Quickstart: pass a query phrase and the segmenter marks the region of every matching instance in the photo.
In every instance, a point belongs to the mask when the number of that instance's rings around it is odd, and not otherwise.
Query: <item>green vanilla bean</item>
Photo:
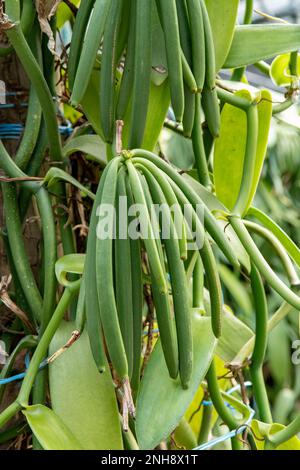
[[[141,146],[143,139],[145,130],[150,91],[151,73],[152,47],[152,0],[139,0],[135,5],[135,41],[133,77],[132,104],[131,126],[130,131],[129,148],[134,148]]]
[[[191,41],[192,55],[192,68],[193,72],[199,92],[201,92],[203,88],[205,79],[206,71],[206,50],[204,29],[203,16],[203,11],[199,0],[186,0],[186,2],[189,18],[189,25]]]
[[[204,277],[203,264],[200,256],[197,256],[197,259],[194,267],[193,276],[193,307],[196,308],[203,308],[203,297],[204,281]]]
[[[207,162],[204,145],[201,118],[201,98],[200,94],[196,94],[196,100],[195,119],[192,134],[192,141],[196,167],[197,169],[199,180],[200,183],[207,188],[211,188],[211,182],[209,174]]]
[[[192,61],[191,42],[191,38],[190,31],[188,14],[186,2],[185,0],[176,0],[176,4],[178,20],[180,36],[180,41],[183,52],[186,59],[189,65],[191,65]]]
[[[40,318],[46,325],[51,315],[55,301],[56,282],[54,272],[54,266],[56,259],[56,234],[51,202],[48,192],[36,182],[26,182],[27,175],[20,170],[10,157],[0,140],[0,163],[5,172],[12,178],[24,178],[23,186],[35,195],[37,202],[41,218],[44,241],[44,252],[45,276],[43,305],[41,309],[41,299],[40,294],[35,287],[35,294],[29,294],[26,287],[28,279],[32,285],[36,285],[28,261],[23,242],[20,216],[17,201],[12,197],[10,206],[4,206],[13,209],[17,217],[13,220],[9,216],[9,221],[15,226],[10,231],[11,235],[10,240],[10,245],[20,233],[21,235],[20,243],[17,247],[14,243],[13,246],[12,254],[19,278],[29,305],[33,311],[35,318]],[[4,192],[9,190],[9,184],[3,183]],[[35,309],[33,309],[31,302],[35,302]],[[24,263],[19,264],[20,259],[24,259]],[[30,270],[28,273],[29,277],[25,274],[28,270],[28,265]],[[29,301],[29,297],[36,300]],[[38,317],[36,317],[38,311]]]
[[[96,275],[98,299],[100,310],[101,321],[108,350],[113,366],[119,377],[124,383],[128,381],[128,363],[123,339],[119,321],[115,295],[114,282],[113,249],[113,237],[114,223],[115,211],[117,184],[117,180],[120,163],[120,158],[116,157],[109,163],[107,173],[104,184],[102,196],[98,210],[99,222],[97,226],[96,249],[95,257],[96,267]],[[114,207],[114,214],[110,213],[108,222],[109,228],[104,237],[100,234],[103,226],[101,223],[101,210],[106,207]]]
[[[203,203],[201,199],[182,176],[166,162],[151,152],[141,149],[137,149],[130,151],[130,153],[133,162],[138,162],[143,164],[145,160],[149,160],[164,172],[181,190],[194,208],[198,206],[198,208],[202,207],[204,212],[204,223],[206,229],[229,261],[235,267],[239,268],[239,263],[235,254],[221,227],[218,224],[214,217],[209,210]]]
[[[183,75],[184,81],[190,91],[194,94],[198,92],[198,89],[196,81],[192,71],[183,51],[182,49],[181,51],[181,55],[182,65]],[[186,102],[185,105],[186,107]]]
[[[177,239],[178,235],[172,217],[170,209],[164,194],[156,179],[150,172],[146,172],[145,175],[147,179],[154,204],[161,205],[160,220],[160,224],[162,228],[162,220],[169,220],[169,235],[162,240],[164,244],[166,252],[172,289],[172,295],[173,299],[179,357],[179,370],[181,381],[183,388],[188,388],[189,383],[192,371],[192,353],[193,349],[191,325],[190,312],[190,305],[186,277],[183,263],[180,256],[179,244]]]
[[[177,337],[174,320],[171,309],[169,292],[164,293],[160,292],[159,287],[152,273],[150,273],[151,281],[151,288],[155,310],[163,352],[166,364],[171,378],[176,379],[179,370]],[[150,172],[145,168],[135,167],[141,169],[144,176],[140,175],[140,179],[144,192],[148,210],[151,211],[155,202],[152,198],[150,188],[153,184],[153,178]],[[167,275],[165,267],[165,257],[161,237],[157,236],[156,242],[161,262],[162,267],[164,271],[164,275],[167,279]],[[153,213],[151,219],[153,228],[157,234],[160,234],[160,225],[159,214]]]
[[[43,284],[44,288],[43,295],[43,305],[41,315],[41,333],[44,331],[49,321],[54,310],[57,284],[55,274],[55,264],[57,257],[57,250],[56,229],[53,214],[50,196],[44,187],[41,187],[39,191],[35,195],[41,220],[41,226],[43,238],[43,254],[44,276],[44,280]]]
[[[50,152],[53,159],[62,160],[62,153],[60,137],[58,129],[55,106],[47,84],[39,66],[25,38],[19,23],[13,23],[11,27],[5,30],[6,33],[11,43],[31,82],[35,89],[41,105],[44,117],[46,122]]]
[[[275,273],[271,268],[255,244],[240,217],[235,215],[229,216],[229,221],[241,242],[251,259],[262,275],[274,290],[287,302],[298,310],[300,310],[300,297],[295,294]]]
[[[42,299],[32,272],[28,259],[24,244],[22,228],[17,201],[17,195],[15,185],[10,183],[2,183],[2,191],[6,217],[5,216],[6,226],[9,242],[12,249],[12,256],[16,269],[20,283],[35,320],[38,324],[41,320],[42,316]]]
[[[183,76],[181,56],[180,37],[176,4],[175,0],[156,0],[157,7],[165,38],[168,69],[171,100],[175,116],[177,122],[182,122],[184,110],[184,91]]]
[[[201,9],[202,11],[204,31],[205,41],[205,59],[206,65],[205,78],[205,82],[207,87],[210,91],[215,89],[216,66],[215,53],[215,47],[213,38],[213,34],[209,17],[205,2],[204,0],[200,0]]]
[[[267,229],[253,222],[247,221],[245,219],[244,223],[249,231],[255,233],[266,240],[273,248],[277,254],[282,263],[282,265],[290,282],[291,286],[299,286],[300,282],[297,272],[288,254],[281,243],[275,236],[274,234]]]
[[[111,0],[96,0],[93,10],[92,10],[83,44],[72,90],[71,101],[72,106],[77,106],[81,101],[87,89],[94,64],[96,59],[98,48],[99,48],[105,25],[109,9],[111,4]]]
[[[232,413],[226,405],[220,391],[214,361],[211,364],[206,376],[207,383],[210,396],[212,402],[218,414],[231,431],[237,429],[239,426],[239,424],[234,417]],[[239,441],[237,435],[231,439],[232,445],[233,450],[242,450],[243,448],[242,443]]]
[[[187,257],[187,243],[185,225],[184,217],[182,212],[179,207],[178,200],[174,191],[171,185],[167,180],[163,172],[155,166],[152,162],[144,161],[143,165],[137,164],[136,167],[141,169],[143,173],[147,174],[150,173],[155,177],[164,193],[169,206],[173,208],[174,214],[174,222],[176,222],[176,230],[180,235],[178,239],[179,246],[180,250],[181,259],[185,260]]]
[[[110,144],[113,142],[113,138],[115,115],[115,110],[116,92],[115,88],[117,65],[118,56],[117,55],[117,42],[120,32],[121,20],[123,4],[123,0],[118,0],[117,2],[112,1],[111,3],[104,30],[102,51],[101,58],[100,81],[100,94],[101,98],[100,103],[100,119],[105,141]]]
[[[221,336],[222,328],[222,309],[223,311],[222,292],[221,285],[216,262],[212,249],[208,240],[205,238],[203,247],[200,250],[200,254],[203,264],[206,276],[210,295],[211,315],[212,330],[216,338],[218,338]]]
[[[74,81],[78,66],[81,56],[85,35],[88,24],[92,10],[94,6],[95,0],[86,0],[83,2],[81,2],[77,13],[72,33],[72,39],[70,47],[68,62],[68,78],[71,90],[73,87]]]
[[[144,241],[145,245],[149,258],[150,267],[159,287],[159,288],[162,293],[168,291],[167,285],[156,244],[155,241],[155,237],[150,223],[148,223],[149,235]],[[145,199],[136,169],[130,160],[128,160],[127,164],[129,176],[134,198],[137,204],[142,204],[146,209],[145,214],[150,222],[150,218]]]
[[[69,285],[65,290],[54,312],[52,317],[45,330],[33,355],[25,377],[22,383],[20,391],[17,398],[19,406],[24,407],[28,405],[30,393],[35,380],[35,378],[38,373],[40,364],[45,358],[50,343],[63,317],[73,298],[79,290],[80,286],[80,280],[78,280]]]
[[[23,135],[14,160],[17,165],[23,170],[25,171],[28,164],[31,158],[38,139],[42,116],[42,111],[38,96],[34,86],[31,86],[30,91],[29,98],[26,121]],[[39,64],[42,64],[40,34],[40,30],[38,25],[36,22],[29,38],[28,43],[35,57]]]
[[[264,380],[263,371],[263,365],[267,346],[268,332],[267,334],[268,316],[268,312],[266,295],[261,277],[255,265],[252,262],[251,269],[251,285],[255,309],[256,326],[255,333],[255,343],[251,361],[250,370],[253,388],[253,392],[261,421],[268,423],[272,423],[272,416]]]

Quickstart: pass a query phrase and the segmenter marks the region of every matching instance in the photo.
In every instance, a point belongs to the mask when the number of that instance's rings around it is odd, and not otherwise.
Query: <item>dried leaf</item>
[[[49,38],[48,47],[51,52],[55,55],[55,41],[51,27],[49,22],[55,14],[59,4],[60,4],[61,0],[35,0],[35,3],[39,21],[42,32],[46,34]]]

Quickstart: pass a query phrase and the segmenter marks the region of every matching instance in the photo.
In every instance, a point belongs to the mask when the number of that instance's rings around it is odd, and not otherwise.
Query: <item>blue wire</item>
[[[0,385],[5,385],[13,382],[16,381],[24,379],[25,376],[30,363],[30,357],[28,352],[25,357],[25,361],[26,372],[20,373],[16,375],[4,379],[0,379]],[[47,359],[46,359],[40,364],[39,369],[40,370],[44,369],[48,364],[47,361]]]
[[[229,432],[221,436],[199,446],[192,450],[206,450],[211,448],[215,446],[220,443],[224,442],[229,439],[243,433],[251,423],[255,415],[255,411],[249,406],[247,406],[250,413],[250,415],[247,421],[237,429]],[[240,385],[236,385],[226,392],[227,394],[231,394],[240,389]],[[212,402],[208,401],[201,402],[206,406],[212,406]],[[252,383],[248,381],[243,384],[247,387],[252,386]],[[230,409],[235,409],[234,407],[230,406]],[[228,406],[228,403],[225,404]]]

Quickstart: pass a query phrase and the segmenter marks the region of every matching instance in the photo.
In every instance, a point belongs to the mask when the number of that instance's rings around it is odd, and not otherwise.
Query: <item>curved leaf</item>
[[[28,407],[22,411],[26,418],[29,425],[40,444],[45,450],[84,450],[80,443],[63,422],[51,409],[43,405],[34,405]]]
[[[93,193],[80,183],[74,178],[62,169],[55,167],[51,167],[48,171],[44,179],[45,184],[49,187],[56,184],[57,182],[61,180],[71,184],[72,185],[77,188],[88,196],[93,200],[95,199],[95,195]]]
[[[62,257],[57,260],[55,264],[55,272],[58,282],[64,286],[68,286],[73,283],[67,279],[67,274],[77,274],[81,275],[83,274],[85,259],[85,254],[70,254]]]
[[[100,374],[94,362],[91,352],[87,334],[84,331],[80,338],[69,349],[50,365],[50,390],[53,409],[80,442],[84,449],[91,450],[115,450],[123,448],[119,418],[114,388],[108,364],[105,373]],[[50,354],[54,353],[67,342],[75,328],[75,323],[63,322],[57,331],[50,345]]]
[[[223,68],[235,68],[250,65],[259,61],[268,59],[287,52],[291,52],[300,49],[300,25],[265,24],[259,25],[244,25],[236,27],[231,47]]]
[[[193,371],[190,386],[187,390],[183,390],[179,379],[173,380],[169,377],[168,371],[163,356],[160,340],[158,340],[145,371],[141,384],[137,402],[136,427],[137,438],[141,449],[152,449],[170,434],[176,427],[184,414],[206,373],[212,359],[214,351],[216,345],[216,341],[211,330],[211,323],[209,318],[202,317],[193,311],[193,340],[194,344],[193,359]]]
[[[67,156],[71,155],[76,152],[81,152],[86,154],[101,165],[101,166],[105,166],[107,162],[105,145],[102,139],[97,135],[79,135],[81,136],[71,138],[63,147],[63,155],[67,157]]]

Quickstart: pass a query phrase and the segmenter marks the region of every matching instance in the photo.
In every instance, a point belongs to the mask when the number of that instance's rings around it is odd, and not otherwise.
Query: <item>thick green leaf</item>
[[[81,191],[92,199],[94,200],[95,199],[95,195],[89,190],[70,175],[68,173],[61,169],[56,167],[51,167],[44,178],[44,181],[48,187],[50,187],[54,185],[59,181],[64,181],[76,187]]]
[[[194,156],[192,144],[191,140],[184,137],[168,129],[164,129],[160,136],[159,142],[161,150],[163,154],[173,165],[182,170],[190,170],[194,165]]]
[[[245,25],[236,27],[232,44],[227,58],[224,65],[225,68],[233,68],[250,65],[259,61],[274,57],[278,55],[300,49],[300,25],[265,24],[259,25]]]
[[[254,335],[251,329],[240,320],[225,306],[223,312],[222,334],[218,342],[216,353],[224,362],[232,362],[238,353],[242,348]]]
[[[150,90],[150,95],[149,104],[146,123],[145,133],[142,145],[142,149],[143,148],[147,150],[153,151],[158,139],[165,120],[170,103],[170,98],[168,80],[165,80],[161,85],[157,86],[153,83],[151,83]]]
[[[183,390],[179,378],[173,381],[169,376],[162,351],[160,340],[158,340],[145,371],[145,374],[142,380],[137,402],[137,407],[136,430],[138,442],[141,449],[152,449],[170,434],[176,427],[192,400],[197,390],[200,383],[204,377],[211,362],[216,344],[211,328],[211,323],[209,318],[201,317],[197,312],[193,312],[193,340],[194,344],[193,361],[193,371],[190,385],[187,390]]]
[[[22,411],[26,418],[29,425],[40,444],[45,450],[84,450],[80,443],[61,419],[56,415],[54,411],[43,405],[34,405],[28,407]]]
[[[214,153],[214,179],[217,197],[229,210],[233,209],[239,193],[242,179],[247,136],[247,118],[246,113],[242,110],[226,103],[221,114],[221,123],[220,136],[216,141]],[[259,128],[257,143],[257,149],[255,167],[252,183],[252,190],[246,207],[249,208],[256,191],[266,153],[270,126],[272,114],[272,97],[269,91],[262,89],[260,101],[257,105],[258,110]],[[235,93],[239,96],[252,100],[249,90],[242,90]]]
[[[244,314],[248,317],[252,314],[252,305],[250,297],[247,289],[244,283],[240,282],[239,276],[237,276],[225,265],[219,265],[219,268],[218,268],[221,279],[223,283],[226,287],[230,295],[235,301]]]
[[[285,426],[277,423],[271,424],[267,424],[253,419],[251,426],[258,450],[264,450],[265,444],[264,438],[271,436],[284,429]],[[286,442],[280,445],[276,450],[300,450],[300,440],[295,436]]]
[[[291,359],[290,339],[289,334],[288,326],[286,321],[282,321],[270,332],[268,342],[268,352],[267,356],[268,360],[268,366],[272,374],[272,378],[279,387],[283,387],[285,385],[290,385],[291,369],[292,364]]]
[[[77,274],[81,275],[83,274],[85,259],[85,254],[70,254],[62,257],[57,260],[55,264],[55,273],[58,281],[60,285],[67,286],[73,282],[68,281],[67,276],[69,274]]]
[[[216,73],[222,68],[230,49],[231,45],[233,39],[239,4],[239,0],[205,0],[211,23],[215,47],[216,59]]]
[[[108,364],[105,372],[100,374],[95,364],[91,353],[87,334],[84,331],[80,338],[62,355],[50,365],[50,389],[52,405],[55,412],[68,427],[80,442],[85,450],[113,450],[122,449],[122,439],[115,392]],[[63,322],[51,342],[50,349],[51,354],[63,346],[70,337],[75,328],[75,324]]]
[[[242,176],[247,134],[247,118],[246,113],[242,110],[229,104],[225,104],[221,114],[221,120],[220,135],[215,144],[213,165],[216,194],[219,200],[230,210],[233,208],[239,192]],[[235,94],[251,100],[249,91],[240,91]]]
[[[81,152],[86,154],[92,158],[102,166],[105,166],[107,162],[105,145],[102,139],[97,135],[83,135],[76,137],[72,138],[64,145],[63,150],[63,154],[66,158],[76,152]]]
[[[100,94],[99,90],[100,86],[100,67],[96,66],[93,70],[91,76],[90,81],[85,94],[82,100],[81,104],[85,114],[88,120],[92,126],[94,130],[102,139],[104,141],[103,133],[100,122],[101,122],[100,115]]]

